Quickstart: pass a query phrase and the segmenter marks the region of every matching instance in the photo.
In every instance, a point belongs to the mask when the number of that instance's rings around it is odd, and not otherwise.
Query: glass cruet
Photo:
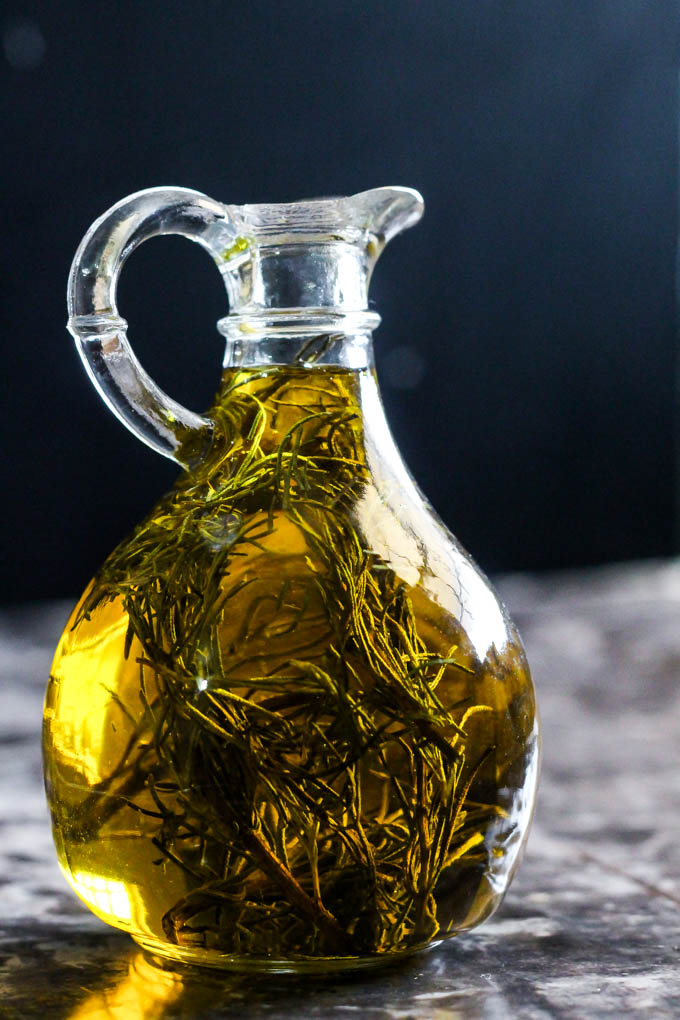
[[[520,639],[488,582],[424,500],[399,455],[385,418],[373,364],[372,331],[380,321],[366,300],[370,274],[386,241],[422,216],[422,198],[409,188],[380,188],[354,196],[284,204],[227,206],[191,190],[158,187],[124,199],[93,224],[75,256],[69,283],[69,326],[90,377],[110,407],[139,438],[183,467],[175,486],[106,561],[75,607],[57,649],[46,697],[44,735],[46,786],[59,862],[70,885],[98,917],[127,932],[156,958],[228,968],[319,971],[373,965],[433,944],[481,923],[499,905],[517,865],[532,814],[538,765],[538,724],[532,685]],[[226,339],[224,374],[212,408],[203,416],[187,410],[158,389],[135,358],[116,306],[116,284],[123,261],[140,242],[158,233],[180,233],[206,247],[222,272],[231,309],[217,326]]]

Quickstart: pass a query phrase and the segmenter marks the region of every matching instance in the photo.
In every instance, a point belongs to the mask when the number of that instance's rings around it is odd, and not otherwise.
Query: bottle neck
[[[272,310],[266,313],[230,315],[218,322],[218,329],[226,339],[224,368],[248,368],[278,365],[312,369],[316,367],[329,366],[360,371],[374,369],[372,331],[380,322],[378,313],[367,311],[338,312],[325,309],[293,308]]]
[[[373,268],[379,252],[377,244],[362,239],[364,243],[351,243],[338,239],[299,238],[294,241],[285,235],[279,238],[253,239],[241,238],[219,263],[227,291],[232,314],[265,313],[272,310],[297,309],[305,310],[326,309],[339,312],[365,310],[368,303],[368,288]]]
[[[245,236],[225,253],[221,266],[229,298],[230,314],[218,321],[218,329],[226,338],[225,368],[242,368],[271,365],[330,365],[357,370],[372,367],[371,332],[380,323],[380,315],[368,309],[368,284],[380,247],[374,238],[362,235],[351,240],[323,235],[315,236],[307,231],[304,235],[289,234],[260,237],[257,243]]]

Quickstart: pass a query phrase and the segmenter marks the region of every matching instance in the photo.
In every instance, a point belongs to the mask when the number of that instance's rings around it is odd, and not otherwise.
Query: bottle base
[[[285,959],[269,957],[251,957],[242,955],[222,953],[218,950],[194,949],[171,945],[152,939],[135,937],[135,941],[141,947],[148,962],[159,969],[168,970],[206,968],[244,974],[251,973],[278,975],[291,975],[300,974],[321,976],[345,972],[382,969],[406,961],[416,955],[442,944],[440,939],[426,944],[392,952],[362,957],[328,957],[318,958],[304,957]]]

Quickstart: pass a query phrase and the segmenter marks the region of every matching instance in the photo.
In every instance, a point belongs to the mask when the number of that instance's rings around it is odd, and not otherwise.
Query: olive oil
[[[507,620],[481,653],[468,618],[412,567],[415,534],[389,503],[390,469],[377,470],[364,429],[364,395],[375,387],[373,373],[313,364],[228,369],[212,415],[216,427],[211,449],[104,564],[76,608],[56,652],[47,698],[44,736],[47,788],[60,864],[72,887],[94,912],[162,956],[224,966],[370,962],[406,952],[471,927],[495,909],[517,860],[531,810],[537,755],[535,705],[523,652]]]

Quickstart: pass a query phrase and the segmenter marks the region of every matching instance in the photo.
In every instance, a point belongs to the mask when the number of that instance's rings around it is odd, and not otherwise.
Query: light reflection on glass
[[[77,894],[101,914],[106,914],[115,918],[119,921],[132,920],[132,905],[124,883],[107,879],[99,875],[79,871],[71,875],[66,875]]]

